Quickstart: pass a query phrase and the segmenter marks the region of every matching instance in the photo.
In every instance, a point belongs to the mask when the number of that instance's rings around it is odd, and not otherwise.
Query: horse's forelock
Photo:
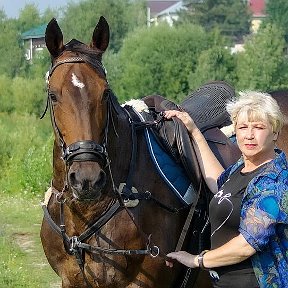
[[[65,45],[65,50],[81,54],[82,55],[88,56],[92,58],[96,57],[99,61],[101,59],[102,53],[100,50],[96,49],[93,48],[75,39],[72,39],[71,41],[66,44]]]
[[[71,41],[66,44],[65,45],[65,51],[70,51],[77,54],[79,56],[87,63],[89,64],[96,69],[103,78],[106,78],[106,73],[105,68],[102,63],[101,61],[103,52],[97,49],[95,49],[75,39],[72,39]]]

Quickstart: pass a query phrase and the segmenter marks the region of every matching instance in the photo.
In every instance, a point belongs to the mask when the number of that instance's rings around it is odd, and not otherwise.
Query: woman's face
[[[274,157],[274,152],[275,142],[277,138],[277,133],[273,133],[271,124],[267,120],[253,121],[247,119],[249,118],[245,115],[240,115],[237,120],[236,125],[236,134],[238,146],[241,151],[244,158],[244,161],[247,160],[251,162],[257,166],[262,164],[273,159]]]

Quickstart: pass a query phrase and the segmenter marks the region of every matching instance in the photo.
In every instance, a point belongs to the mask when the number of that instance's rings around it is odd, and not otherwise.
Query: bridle
[[[53,73],[59,66],[63,64],[86,63],[86,62],[83,58],[78,56],[79,57],[70,57],[60,61],[53,63],[49,71],[47,87],[47,104],[44,112],[41,118],[43,118],[49,106],[50,109],[50,115],[52,124],[61,148],[62,152],[62,158],[67,165],[69,165],[73,162],[77,162],[90,161],[102,163],[102,167],[106,167],[109,161],[107,151],[107,146],[108,130],[110,115],[110,111],[109,107],[110,102],[108,99],[107,102],[108,110],[103,141],[101,145],[92,140],[81,140],[76,142],[69,145],[66,145],[65,141],[61,132],[56,122],[53,106],[52,100],[49,81]],[[96,61],[96,64],[94,68],[100,69],[101,74],[105,74],[105,69],[100,61]]]

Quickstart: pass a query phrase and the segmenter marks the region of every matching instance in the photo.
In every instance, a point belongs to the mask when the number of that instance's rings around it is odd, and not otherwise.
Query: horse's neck
[[[109,157],[111,161],[111,165],[112,173],[113,177],[117,184],[123,181],[128,172],[132,150],[131,124],[129,121],[128,116],[120,105],[120,109],[117,114],[113,112],[113,121],[111,121],[109,128],[108,140],[108,144],[107,146]]]

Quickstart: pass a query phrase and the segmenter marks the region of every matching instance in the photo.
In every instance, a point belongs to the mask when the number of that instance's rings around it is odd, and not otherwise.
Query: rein
[[[64,214],[64,205],[67,200],[63,199],[62,200],[63,192],[58,192],[55,188],[53,188],[56,199],[60,206],[60,225],[58,226],[52,218],[49,212],[47,205],[44,203],[42,203],[42,208],[45,216],[52,229],[60,236],[62,237],[65,249],[68,254],[76,256],[78,264],[84,265],[83,260],[79,263],[78,259],[79,259],[80,250],[83,249],[89,252],[96,253],[114,254],[123,255],[149,255],[153,257],[157,256],[154,251],[160,249],[156,246],[151,246],[151,235],[148,236],[148,241],[145,249],[132,249],[128,250],[118,249],[110,249],[102,248],[97,246],[93,246],[82,242],[89,239],[95,234],[100,231],[103,226],[114,216],[125,208],[117,200],[112,203],[108,209],[102,213],[102,214],[94,223],[78,236],[73,236],[69,237],[66,233],[66,230]],[[55,192],[57,191],[57,195]]]

